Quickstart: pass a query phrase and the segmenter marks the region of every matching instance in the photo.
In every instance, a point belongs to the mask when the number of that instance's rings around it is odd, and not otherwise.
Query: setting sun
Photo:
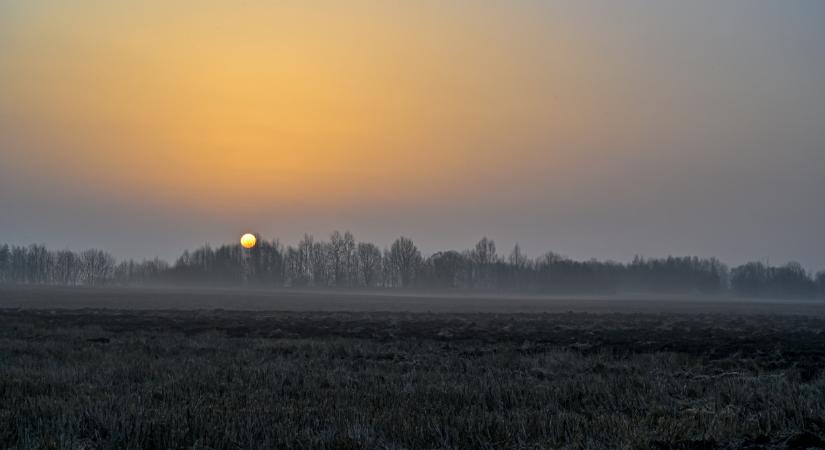
[[[211,448],[357,448],[825,448],[825,208],[820,207],[825,186],[825,1],[726,0],[660,1],[642,0],[279,0],[0,0],[0,356],[0,448],[182,448],[208,443]]]
[[[257,241],[256,236],[250,233],[246,233],[240,238],[240,242],[243,247],[248,249],[253,248],[256,244]]]

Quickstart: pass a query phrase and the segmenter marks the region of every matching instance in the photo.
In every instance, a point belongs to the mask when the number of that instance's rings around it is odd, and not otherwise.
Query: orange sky
[[[141,2],[53,2],[49,7],[21,6],[6,38],[15,64],[3,75],[10,116],[25,125],[20,137],[30,145],[13,157],[24,171],[56,171],[73,187],[87,189],[89,180],[113,186],[118,194],[188,208],[243,212],[264,203],[277,208],[323,207],[327,202],[426,202],[450,200],[445,193],[475,179],[495,178],[498,173],[547,169],[563,174],[596,122],[601,133],[617,133],[615,119],[602,120],[613,99],[588,87],[598,63],[594,50],[572,33],[530,19],[529,12],[487,2],[468,11],[465,3],[442,7],[442,2],[417,2],[404,5],[375,2],[330,2],[322,6],[290,1],[267,7],[221,2]]]
[[[75,246],[108,244],[117,252],[175,252],[199,243],[230,241],[238,230],[249,229],[290,240],[306,230],[322,234],[350,227],[360,238],[386,240],[403,233],[425,242],[424,249],[467,246],[486,233],[507,247],[518,241],[534,253],[552,249],[574,256],[630,258],[635,254],[697,253],[734,259],[770,256],[825,263],[825,248],[807,244],[825,224],[825,214],[806,207],[825,186],[825,142],[820,127],[825,108],[825,37],[820,26],[825,10],[818,1],[787,6],[764,0],[673,2],[623,1],[336,1],[233,2],[214,0],[91,1],[5,0],[0,7],[0,206],[15,213],[0,217],[0,240]],[[789,242],[776,236],[788,230],[798,238]],[[121,219],[135,213],[152,224]],[[96,228],[75,217],[93,217]]]

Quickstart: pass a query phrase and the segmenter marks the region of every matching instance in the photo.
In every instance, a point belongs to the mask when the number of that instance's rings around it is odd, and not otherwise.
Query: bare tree
[[[382,262],[382,270],[381,287],[394,287],[397,285],[397,281],[398,277],[396,268],[395,268],[391,257],[391,253],[389,249],[385,248],[383,251]]]
[[[419,251],[410,238],[400,237],[392,244],[390,251],[390,261],[395,273],[397,276],[397,281],[400,287],[411,287],[422,259]]]
[[[358,276],[358,261],[356,243],[353,234],[348,231],[343,235],[342,257],[344,269],[345,282],[348,287],[357,284]]]
[[[519,244],[517,242],[508,257],[509,268],[508,273],[509,283],[509,287],[519,289],[524,288],[529,282],[529,273],[528,268],[529,262],[528,258],[524,255]]]
[[[33,244],[29,246],[27,254],[26,270],[27,276],[27,282],[37,284],[43,284],[48,283],[52,267],[51,255],[44,245]]]
[[[326,256],[328,244],[323,242],[314,242],[310,249],[309,255],[309,259],[311,270],[311,274],[310,281],[313,286],[325,286],[329,284],[329,269]]]
[[[355,241],[353,235],[348,231],[343,234],[335,230],[331,235],[327,250],[327,261],[330,268],[330,284],[334,286],[351,286],[355,278],[357,271],[355,248]]]
[[[371,243],[359,243],[357,247],[357,259],[358,273],[360,281],[365,287],[372,287],[377,283],[381,275],[382,261],[382,257],[381,252],[377,246]]]
[[[493,266],[498,260],[494,241],[484,236],[476,245],[474,250],[471,253],[471,259],[473,263],[474,274],[474,278],[481,287],[491,287],[496,283],[493,279]]]
[[[466,271],[468,264],[467,258],[463,255],[455,251],[447,251],[434,254],[429,259],[432,269],[433,283],[438,287],[450,288],[457,287],[462,280],[462,274]]]
[[[82,270],[81,273],[81,278],[84,284],[92,286],[96,286],[105,284],[112,279],[115,265],[115,259],[109,254],[99,250],[90,249],[81,253],[80,258]]]
[[[10,282],[17,284],[22,284],[28,282],[26,269],[27,251],[25,247],[15,246],[11,249],[10,264]]]
[[[300,285],[308,285],[312,283],[312,281],[314,270],[313,263],[315,259],[313,256],[315,245],[313,235],[305,234],[302,240],[298,243],[297,254],[298,273],[296,279]]]
[[[517,243],[506,260],[498,258],[494,241],[484,237],[471,250],[436,252],[424,262],[419,251],[410,239],[401,237],[382,253],[373,243],[356,243],[351,233],[333,232],[329,243],[316,241],[307,233],[296,247],[284,250],[277,241],[268,242],[259,238],[259,245],[248,251],[237,244],[220,246],[214,250],[208,245],[183,253],[173,266],[159,260],[140,262],[124,261],[119,264],[108,254],[99,250],[87,250],[78,255],[68,250],[50,251],[42,245],[20,246],[0,245],[0,282],[23,284],[99,285],[112,282],[120,284],[186,282],[239,285],[250,282],[275,286],[323,286],[410,287],[414,286],[534,289],[558,292],[611,292],[624,291],[713,293],[731,290],[745,295],[802,297],[825,296],[825,272],[813,277],[797,262],[777,267],[752,262],[731,270],[714,258],[674,257],[648,259],[637,257],[627,264],[608,261],[575,261],[551,252],[533,262],[525,257]]]
[[[10,281],[11,252],[9,245],[5,244],[0,247],[0,283],[5,283]]]
[[[78,283],[81,271],[81,262],[78,257],[74,252],[67,250],[57,251],[55,260],[54,277],[56,282],[63,285],[74,285]]]
[[[523,254],[519,244],[516,243],[508,258],[509,263],[514,269],[519,270],[523,270],[526,268],[528,260],[524,254]]]

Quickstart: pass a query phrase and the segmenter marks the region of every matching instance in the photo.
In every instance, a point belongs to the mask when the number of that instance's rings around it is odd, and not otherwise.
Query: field
[[[793,449],[825,448],[825,310],[821,304],[734,299],[644,298],[551,298],[531,297],[301,292],[7,288],[0,290],[0,448],[470,448]]]

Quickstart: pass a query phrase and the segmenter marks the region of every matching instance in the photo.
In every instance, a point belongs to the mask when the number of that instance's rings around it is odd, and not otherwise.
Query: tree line
[[[483,237],[472,249],[439,251],[425,258],[410,238],[399,237],[386,249],[369,242],[357,242],[350,232],[335,231],[326,242],[307,234],[295,246],[259,239],[256,247],[245,249],[239,245],[204,246],[184,253],[172,264],[159,259],[138,261],[130,260],[118,261],[105,251],[90,249],[78,253],[68,250],[49,250],[44,245],[16,246],[0,245],[0,284],[42,284],[76,286],[181,284],[236,286],[340,288],[411,288],[576,293],[608,293],[625,292],[735,294],[739,295],[802,298],[825,297],[825,271],[812,276],[798,262],[776,267],[753,261],[731,269],[715,258],[682,257],[652,258],[637,257],[628,263],[595,260],[577,261],[549,252],[535,259],[527,257],[517,244],[506,256],[498,254],[494,240]]]

